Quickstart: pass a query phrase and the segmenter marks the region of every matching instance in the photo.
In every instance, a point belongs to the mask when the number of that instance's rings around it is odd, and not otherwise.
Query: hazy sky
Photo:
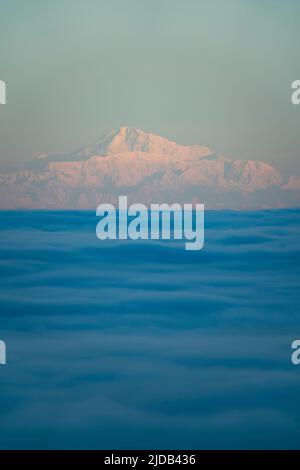
[[[300,0],[21,0],[0,0],[0,78],[7,83],[7,105],[0,105],[0,144],[1,170],[26,161],[38,154],[67,152],[98,139],[111,128],[127,125],[158,133],[181,143],[196,143],[205,144],[228,157],[245,159],[249,158],[269,161],[286,174],[300,172],[299,154],[300,144],[300,106],[291,105],[290,94],[291,81],[300,78]]]

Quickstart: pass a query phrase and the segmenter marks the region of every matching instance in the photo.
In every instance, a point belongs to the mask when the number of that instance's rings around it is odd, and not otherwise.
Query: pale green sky
[[[198,143],[207,145],[229,157],[245,159],[250,158],[268,161],[287,174],[300,172],[299,154],[300,144],[300,107],[291,105],[290,94],[291,81],[300,78],[300,0],[46,0],[0,0],[0,78],[7,83],[7,105],[0,106],[0,170],[25,161],[38,154],[67,152],[96,140],[109,130],[124,125],[133,126],[159,134],[182,143]]]

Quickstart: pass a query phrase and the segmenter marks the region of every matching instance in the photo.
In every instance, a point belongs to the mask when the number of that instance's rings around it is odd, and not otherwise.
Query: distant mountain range
[[[0,174],[0,209],[95,209],[102,202],[117,203],[118,195],[127,195],[130,202],[141,202],[148,204],[155,202],[203,202],[207,208],[218,209],[251,209],[295,207],[300,206],[300,177],[292,176],[287,182],[270,164],[258,161],[232,160],[216,154],[207,147],[199,145],[185,146],[134,128],[124,127],[111,132],[93,145],[87,146],[70,155],[43,155],[28,163],[25,168],[17,172]]]

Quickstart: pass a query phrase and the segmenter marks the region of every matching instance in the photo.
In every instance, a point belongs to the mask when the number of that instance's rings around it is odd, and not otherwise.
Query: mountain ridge
[[[208,146],[196,145],[181,145],[157,135],[145,132],[138,129],[124,126],[117,130],[112,130],[94,144],[83,147],[71,154],[61,155],[43,155],[33,160],[21,171],[0,175],[0,209],[94,209],[102,202],[115,202],[120,194],[128,195],[130,201],[150,204],[154,202],[201,202],[211,209],[242,209],[292,207],[300,205],[300,179],[293,175],[288,182],[268,163],[251,160],[231,160],[215,153]]]

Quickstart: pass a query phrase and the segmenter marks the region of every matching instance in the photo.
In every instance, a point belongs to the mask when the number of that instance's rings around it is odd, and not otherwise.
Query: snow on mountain
[[[18,172],[0,175],[0,209],[29,208],[76,209],[94,209],[102,202],[116,202],[120,194],[128,195],[130,201],[143,202],[147,204],[154,202],[202,202],[209,208],[233,208],[240,209],[299,206],[300,185],[298,179],[292,179],[285,185],[280,174],[269,164],[256,161],[231,160],[215,154],[207,147],[198,145],[188,146],[180,145],[159,136],[122,126],[119,130],[111,132],[93,145],[85,147],[70,155],[42,156],[29,163],[26,168]]]
[[[295,176],[291,176],[289,179],[288,183],[283,186],[283,189],[290,190],[300,190],[300,177]]]
[[[171,156],[177,154],[187,157],[196,157],[200,158],[208,155],[212,152],[206,147],[197,145],[191,146],[183,146],[156,135],[150,133],[146,133],[134,128],[122,127],[116,131],[112,131],[105,137],[94,145],[83,148],[79,153],[80,156],[89,157],[96,155],[114,155],[122,153],[137,152],[154,153]]]

